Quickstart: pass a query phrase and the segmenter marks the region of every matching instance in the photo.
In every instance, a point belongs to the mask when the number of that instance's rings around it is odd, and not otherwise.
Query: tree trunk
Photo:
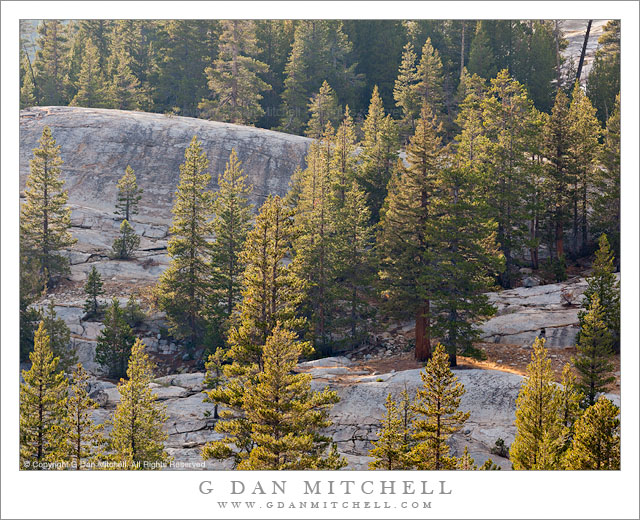
[[[431,357],[430,330],[430,303],[427,299],[419,309],[416,315],[415,340],[416,344],[415,349],[415,358],[419,361],[428,361]]]
[[[590,31],[593,20],[589,20],[587,26],[584,40],[579,62],[576,80],[578,83],[580,80],[581,74],[584,62]]]
[[[564,255],[563,234],[563,227],[562,222],[558,220],[556,223],[555,241],[556,243],[556,253],[558,258],[561,258],[562,255]]]
[[[461,42],[460,70],[460,77],[462,77],[464,67],[465,45],[465,22],[463,19],[462,23]]]

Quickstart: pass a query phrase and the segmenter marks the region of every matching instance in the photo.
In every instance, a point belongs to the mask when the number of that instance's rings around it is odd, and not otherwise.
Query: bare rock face
[[[236,150],[248,180],[253,186],[251,201],[257,210],[269,194],[283,195],[287,192],[291,174],[303,163],[310,142],[308,138],[256,128],[183,117],[173,117],[142,112],[70,107],[36,107],[20,111],[20,187],[24,189],[33,149],[37,147],[44,126],[50,126],[63,160],[62,171],[71,210],[72,235],[79,240],[68,254],[71,266],[71,280],[83,282],[89,269],[94,265],[104,278],[145,284],[154,282],[167,265],[166,247],[172,216],[171,210],[185,151],[193,136],[197,136],[209,160],[209,171],[212,176],[211,188],[216,190],[218,175],[222,173],[232,149]],[[119,231],[120,218],[114,214],[118,183],[128,164],[134,169],[139,186],[144,190],[139,206],[139,214],[132,219],[132,225],[142,240],[134,260],[126,262],[111,261],[108,256],[113,242]]]

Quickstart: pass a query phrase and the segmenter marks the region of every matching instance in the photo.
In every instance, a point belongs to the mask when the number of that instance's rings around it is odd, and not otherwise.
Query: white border
[[[249,517],[252,513],[245,509],[223,512],[214,507],[217,495],[199,495],[198,486],[202,480],[211,480],[216,490],[228,489],[227,480],[288,480],[291,486],[304,479],[331,480],[447,480],[454,493],[449,496],[433,496],[430,510],[316,510],[260,509],[258,518],[426,518],[638,518],[638,97],[638,2],[554,2],[181,2],[3,2],[1,6],[2,22],[2,210],[2,332],[2,518],[192,518]],[[439,472],[376,472],[287,472],[237,473],[225,472],[90,472],[18,472],[18,434],[18,304],[18,130],[18,20],[48,18],[150,18],[158,18],[442,18],[539,18],[622,19],[622,118],[623,290],[622,447],[623,459],[621,472],[508,472]]]

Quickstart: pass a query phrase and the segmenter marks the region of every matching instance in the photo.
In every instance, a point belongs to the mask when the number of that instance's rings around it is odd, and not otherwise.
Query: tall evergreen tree
[[[252,215],[252,206],[248,200],[252,187],[248,182],[234,148],[232,151],[224,171],[218,178],[218,191],[214,194],[213,209],[215,216],[212,227],[216,239],[211,245],[211,263],[213,271],[212,292],[215,299],[215,305],[225,318],[230,318],[234,307],[240,301],[241,285],[241,277],[244,267],[240,254],[244,246],[251,225]]]
[[[575,434],[572,444],[566,455],[565,462],[565,468],[569,470],[620,470],[620,422],[619,415],[620,409],[609,400],[601,396],[594,405],[588,408],[576,423]]]
[[[420,113],[420,95],[416,87],[419,81],[419,77],[416,65],[417,57],[411,42],[405,45],[393,92],[397,107],[401,109],[403,114],[402,118],[399,124],[400,128],[400,134],[403,141],[415,131],[415,122]]]
[[[346,192],[350,189],[352,182],[355,178],[356,164],[358,158],[356,154],[357,144],[356,132],[353,120],[348,106],[347,105],[342,121],[338,127],[335,134],[331,159],[330,164],[332,171],[332,187],[333,195],[336,200],[336,204],[340,207],[344,204]]]
[[[387,187],[396,162],[399,145],[396,124],[389,114],[385,116],[383,103],[376,85],[373,91],[367,115],[363,124],[364,137],[360,145],[360,152],[356,175],[359,183],[367,195],[372,223],[378,223],[380,211],[387,193]]]
[[[217,59],[205,71],[207,75],[209,88],[213,96],[213,100],[203,100],[198,106],[207,118],[223,121],[243,124],[254,123],[265,114],[260,104],[262,97],[260,93],[271,88],[260,76],[268,71],[268,66],[254,58],[257,54],[255,31],[255,22],[251,20],[226,20],[221,22],[222,31],[219,39]]]
[[[597,111],[598,118],[603,124],[608,120],[614,109],[616,95],[620,92],[620,34],[621,24],[620,20],[610,20],[604,27],[603,32],[598,41],[598,46],[591,70],[587,79],[587,93]]]
[[[207,171],[208,159],[195,135],[185,153],[185,161],[180,167],[180,178],[173,210],[173,219],[168,249],[171,260],[169,267],[162,274],[156,286],[155,291],[159,307],[166,313],[173,335],[187,341],[188,347],[195,349],[203,337],[207,324],[207,303],[209,295],[210,270],[209,266],[210,248],[207,238],[212,232],[211,214],[213,209],[212,194],[208,189],[211,177]]]
[[[120,216],[125,220],[132,221],[132,217],[138,213],[138,205],[143,193],[142,188],[138,188],[136,176],[133,169],[128,165],[123,176],[119,180],[117,184],[118,191],[115,214]]]
[[[414,436],[418,443],[413,449],[410,456],[418,469],[425,470],[433,470],[454,469],[456,465],[455,458],[450,456],[449,447],[446,442],[449,437],[461,429],[471,413],[459,411],[461,398],[465,391],[464,387],[449,368],[449,357],[444,346],[439,343],[435,349],[432,358],[428,361],[424,371],[420,373],[424,387],[418,388],[414,409],[416,414],[414,425],[415,431]]]
[[[568,448],[573,438],[575,422],[580,417],[582,412],[580,406],[580,402],[583,396],[576,383],[576,377],[570,364],[566,363],[563,367],[561,385],[561,418],[563,426],[567,429],[564,448]]]
[[[475,37],[472,40],[467,68],[471,74],[476,74],[485,79],[489,79],[494,78],[498,71],[490,41],[485,24],[480,20],[477,25]]]
[[[449,353],[451,366],[456,366],[456,354],[473,355],[479,354],[472,344],[480,338],[475,323],[479,317],[492,316],[495,312],[485,293],[494,285],[493,276],[503,270],[503,258],[496,242],[496,222],[486,218],[487,210],[478,200],[475,184],[479,181],[472,169],[454,167],[445,169],[440,172],[438,195],[434,203],[435,207],[434,216],[427,224],[432,241],[429,267],[420,282],[432,288],[430,294],[434,307],[432,326],[433,334],[440,338]]]
[[[107,376],[114,379],[118,379],[125,376],[127,372],[127,362],[131,354],[132,345],[134,344],[135,338],[132,330],[125,319],[123,310],[120,306],[119,300],[114,298],[111,304],[105,313],[104,326],[97,339],[96,354],[95,358],[97,363],[102,367]]]
[[[37,262],[35,259],[26,257],[21,251],[20,257],[19,306],[20,330],[19,334],[20,350],[20,362],[27,361],[29,354],[33,349],[34,339],[34,334],[41,319],[41,313],[39,309],[33,305],[39,298],[43,285],[41,276],[39,275]]]
[[[109,441],[114,457],[128,469],[161,469],[156,464],[168,463],[170,459],[164,449],[164,441],[168,438],[162,427],[167,418],[164,406],[156,403],[157,396],[149,386],[153,377],[153,365],[141,340],[137,338],[131,350],[127,371],[127,381],[121,380],[118,389],[121,397],[114,413]]]
[[[570,131],[572,138],[570,151],[575,172],[572,196],[573,210],[573,252],[577,255],[585,250],[588,239],[588,216],[595,166],[595,161],[600,153],[599,137],[601,133],[601,127],[591,103],[576,81],[569,110]]]
[[[85,318],[97,317],[102,306],[98,301],[98,297],[104,293],[103,282],[100,274],[93,265],[92,268],[88,275],[84,288],[85,293],[87,297],[84,304]]]
[[[58,358],[53,357],[49,340],[42,321],[35,334],[34,349],[30,355],[31,369],[21,371],[24,382],[20,384],[20,469],[42,469],[39,465],[62,461],[64,439],[62,425],[63,416],[67,395],[68,383],[63,373],[58,371]]]
[[[582,327],[586,315],[592,304],[594,296],[597,295],[603,310],[602,320],[612,337],[614,352],[620,352],[620,284],[614,273],[614,260],[607,237],[604,233],[599,239],[599,248],[596,252],[591,276],[587,278],[587,287],[584,291],[582,305],[583,310],[578,315],[580,326]]]
[[[517,434],[508,452],[515,470],[547,470],[556,468],[563,445],[566,432],[563,423],[561,390],[553,383],[551,365],[543,340],[537,338],[534,343],[531,363],[527,367],[527,376],[521,388],[516,401],[516,420]]]
[[[58,369],[63,372],[69,372],[77,362],[77,357],[75,349],[71,342],[70,335],[70,330],[63,318],[58,318],[53,300],[51,300],[42,315],[42,322],[44,325],[45,332],[50,341],[50,347],[54,357],[59,358]]]
[[[304,320],[296,314],[302,299],[305,285],[299,276],[297,260],[286,264],[285,259],[292,256],[291,244],[295,236],[292,210],[287,208],[280,197],[270,195],[263,204],[256,219],[254,228],[249,232],[240,259],[245,266],[243,275],[242,300],[237,307],[237,322],[232,326],[229,334],[230,358],[239,366],[253,366],[250,371],[263,368],[262,348],[277,323],[288,330],[296,330],[304,326]]]
[[[121,259],[125,260],[131,258],[134,252],[140,246],[140,237],[135,232],[133,228],[126,219],[121,222],[120,229],[120,234],[114,241],[112,247],[112,254],[113,258]]]
[[[613,340],[611,331],[607,327],[604,321],[605,311],[600,302],[598,294],[593,294],[588,312],[581,317],[582,324],[577,345],[577,355],[573,361],[579,375],[579,382],[578,386],[585,396],[585,404],[589,406],[594,405],[599,394],[605,392],[607,388],[615,379],[612,374],[613,364],[611,360]]]
[[[91,416],[92,410],[98,407],[97,403],[89,397],[89,374],[79,362],[73,374],[70,395],[67,400],[63,424],[64,435],[66,442],[65,457],[72,469],[91,469],[92,465],[99,461],[102,456],[102,448],[104,441],[102,434],[103,425],[94,423]]]
[[[442,166],[441,138],[437,135],[442,129],[429,107],[425,106],[417,123],[416,132],[407,148],[407,167],[398,164],[398,172],[393,175],[389,187],[389,191],[382,214],[377,246],[379,253],[381,284],[389,305],[401,314],[413,313],[416,323],[416,359],[423,361],[431,357],[430,337],[431,323],[430,296],[431,288],[424,283],[431,272],[429,264],[431,241],[427,226],[434,213],[434,199],[437,194],[437,175]]]
[[[402,419],[399,412],[397,404],[390,392],[385,402],[385,413],[382,420],[382,428],[378,433],[378,439],[373,443],[374,447],[368,452],[370,457],[375,459],[369,463],[369,470],[382,469],[387,470],[406,469],[406,451],[402,431]]]
[[[362,84],[362,76],[355,72],[357,64],[351,61],[352,44],[345,34],[340,20],[299,20],[296,25],[292,47],[285,69],[281,127],[285,131],[292,133],[301,133],[308,119],[306,108],[309,99],[313,93],[318,92],[324,80],[335,89],[340,104],[351,104],[357,88]]]
[[[90,107],[103,107],[106,103],[107,93],[104,74],[100,66],[98,50],[91,41],[87,41],[85,45],[81,69],[78,77],[77,92],[70,104],[73,106]]]
[[[264,369],[246,389],[242,407],[246,420],[250,426],[252,447],[249,453],[236,452],[230,447],[236,445],[233,433],[224,428],[225,422],[219,422],[216,427],[218,431],[231,434],[229,439],[208,444],[203,450],[203,458],[233,456],[238,470],[269,470],[338,469],[347,463],[337,452],[336,447],[327,436],[319,433],[331,424],[328,415],[329,408],[339,400],[334,391],[312,392],[310,375],[292,373],[303,350],[294,333],[276,326],[266,343],[263,350]]]
[[[110,80],[105,86],[105,104],[110,108],[122,110],[135,110],[141,108],[145,103],[145,97],[139,80],[132,71],[131,67],[133,59],[128,50],[125,46],[125,42],[121,37],[120,31],[116,31],[116,36],[115,45],[111,55],[109,67],[110,71]]]
[[[60,147],[56,145],[49,127],[44,127],[39,148],[33,149],[34,157],[30,162],[30,173],[26,180],[25,201],[21,207],[20,227],[21,249],[25,255],[37,259],[43,280],[46,285],[51,279],[68,272],[68,259],[61,255],[60,251],[73,245],[76,241],[69,232],[70,222],[70,209],[66,206],[68,194],[62,188],[65,182],[60,179],[62,160],[60,156]]]
[[[599,159],[602,167],[596,169],[594,181],[595,190],[591,217],[592,221],[592,232],[599,234],[606,233],[613,251],[616,265],[619,271],[620,255],[620,227],[621,221],[620,202],[620,96],[618,93],[613,110],[607,122]]]
[[[442,87],[443,75],[443,67],[439,52],[433,46],[430,38],[427,38],[421,52],[421,57],[417,67],[417,75],[419,80],[415,87],[416,91],[418,92],[421,106],[428,104],[434,113],[438,114],[442,114],[444,107],[444,95]]]
[[[68,40],[67,29],[61,20],[43,20],[37,28],[39,36],[37,42],[38,48],[33,66],[35,74],[36,98],[39,105],[47,106],[56,105],[64,105],[69,101],[65,99],[66,83],[66,72],[65,61],[68,50]]]
[[[341,110],[339,106],[335,92],[325,80],[318,91],[310,98],[309,109],[310,117],[307,124],[306,135],[315,139],[320,139],[324,134],[329,124],[334,128],[339,119]]]
[[[20,68],[21,72],[20,105],[21,109],[37,105],[37,94],[34,75],[30,60],[26,52],[21,51],[21,61]]]

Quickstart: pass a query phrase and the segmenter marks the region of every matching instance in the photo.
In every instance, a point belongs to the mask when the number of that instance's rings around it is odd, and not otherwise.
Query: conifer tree
[[[63,428],[66,442],[65,458],[70,464],[72,469],[91,469],[92,464],[98,462],[102,456],[102,447],[104,440],[102,433],[103,425],[96,425],[91,418],[92,410],[98,407],[97,403],[89,397],[89,373],[78,363],[72,377],[72,382],[70,395],[67,400],[63,424]]]
[[[106,94],[105,83],[103,72],[100,66],[98,50],[90,40],[85,43],[82,66],[78,77],[77,92],[71,102],[71,106],[92,107],[102,107],[105,103]]]
[[[399,412],[397,404],[389,392],[385,404],[385,413],[382,420],[382,429],[378,433],[378,439],[373,443],[374,447],[368,452],[369,456],[375,459],[369,463],[369,469],[383,469],[388,470],[405,469],[406,463],[405,459],[406,453],[402,431],[402,419]]]
[[[403,141],[415,131],[415,122],[420,113],[420,95],[416,87],[419,81],[419,77],[416,65],[417,55],[415,54],[413,44],[410,42],[405,45],[403,52],[402,58],[394,88],[394,98],[396,102],[396,106],[402,109],[403,115],[400,125],[401,135]]]
[[[419,81],[415,86],[416,91],[418,92],[421,106],[428,104],[434,113],[441,114],[444,107],[444,96],[442,88],[443,68],[438,50],[434,48],[431,42],[431,38],[427,38],[421,52],[421,58],[417,68],[417,73]]]
[[[224,363],[227,352],[223,348],[218,347],[213,354],[210,354],[205,365],[206,372],[204,382],[205,387],[210,390],[218,390],[222,388],[225,381],[224,370]],[[202,401],[207,402],[214,402],[214,420],[219,418],[218,410],[219,406],[218,402],[211,400],[208,396]]]
[[[399,314],[413,313],[416,321],[416,360],[425,361],[431,356],[430,336],[430,287],[423,283],[426,276],[431,273],[429,258],[431,244],[427,226],[434,213],[434,199],[437,194],[437,178],[442,159],[441,138],[437,135],[441,128],[429,107],[425,106],[417,123],[416,132],[407,148],[407,168],[398,163],[398,170],[392,177],[382,217],[377,246],[379,254],[381,285],[388,302]]]
[[[61,20],[43,20],[37,28],[39,36],[37,42],[38,48],[33,66],[37,88],[36,98],[39,104],[44,106],[65,105],[67,101],[64,96],[66,88],[66,68],[64,62],[67,54],[68,46],[67,29]]]
[[[120,234],[114,241],[112,246],[113,258],[125,260],[131,258],[134,252],[140,246],[140,236],[136,234],[133,228],[126,219],[121,222],[120,229]]]
[[[477,470],[478,468],[470,454],[466,445],[462,456],[457,459],[456,469],[466,471],[473,470]]]
[[[548,358],[543,339],[536,338],[533,346],[532,361],[527,367],[527,376],[521,388],[516,401],[516,422],[517,432],[514,442],[510,445],[509,456],[515,470],[549,470],[557,467],[565,433],[562,414],[562,399],[561,392],[554,383],[552,377],[551,362]]]
[[[207,171],[208,161],[195,135],[185,153],[185,161],[180,167],[180,178],[173,210],[173,219],[168,249],[171,260],[169,267],[162,274],[155,288],[155,292],[160,309],[166,313],[171,331],[177,338],[186,340],[188,347],[195,350],[206,330],[208,316],[207,303],[209,295],[210,269],[209,265],[210,247],[207,238],[212,232],[211,214],[212,210],[212,195],[208,188],[211,176]]]
[[[610,20],[606,24],[598,41],[598,47],[587,81],[587,93],[593,104],[597,109],[598,117],[603,124],[608,120],[614,108],[616,95],[620,92],[620,44],[621,24],[620,20]]]
[[[563,90],[559,88],[551,114],[545,128],[545,154],[548,160],[545,179],[548,211],[551,216],[551,234],[556,247],[549,251],[561,260],[564,256],[564,226],[568,220],[570,199],[567,187],[571,182],[573,174],[570,151],[572,137],[569,119],[569,112],[568,99]]]
[[[573,437],[575,422],[580,416],[582,412],[580,408],[580,400],[584,397],[578,388],[576,382],[576,377],[569,363],[567,363],[563,366],[561,385],[561,408],[562,424],[567,430],[565,437],[565,444],[564,448],[568,447]]]
[[[214,194],[213,209],[215,216],[213,223],[213,231],[216,239],[211,245],[211,263],[213,270],[212,292],[215,299],[214,303],[224,317],[228,319],[231,315],[234,307],[239,302],[241,289],[241,276],[245,266],[241,261],[240,254],[243,248],[251,225],[252,215],[252,205],[247,201],[252,188],[248,183],[240,162],[233,148],[224,172],[218,176],[218,191]]]
[[[144,103],[144,95],[141,89],[140,81],[134,74],[131,69],[132,59],[124,45],[125,42],[119,38],[116,42],[115,48],[111,57],[110,70],[111,81],[105,87],[105,104],[110,108],[122,110],[135,110],[140,108]]]
[[[348,345],[355,346],[366,334],[366,319],[372,315],[373,310],[368,302],[372,296],[370,288],[372,285],[375,273],[375,264],[373,255],[374,233],[370,223],[370,217],[364,192],[354,180],[345,195],[344,204],[341,209],[335,212],[337,222],[334,227],[336,235],[333,255],[334,277],[338,282],[333,284],[333,290],[338,301],[345,303],[344,310],[338,312],[334,322],[336,326],[347,325],[349,333]]]
[[[28,56],[25,52],[21,52],[21,74],[20,103],[20,109],[37,105],[37,93],[34,78],[33,70]]]
[[[277,325],[264,346],[263,358],[264,370],[257,375],[257,379],[247,385],[242,403],[242,410],[250,429],[251,449],[247,451],[237,451],[236,432],[232,422],[221,421],[216,424],[216,430],[227,435],[226,440],[209,443],[203,450],[203,458],[234,458],[236,468],[240,470],[271,470],[338,469],[346,464],[345,460],[337,454],[336,448],[329,437],[319,432],[331,425],[327,412],[338,400],[336,393],[332,391],[313,392],[310,387],[311,375],[292,373],[303,347],[296,339],[296,334]]]
[[[475,74],[485,79],[492,79],[498,72],[490,40],[484,24],[479,20],[477,27],[476,33],[471,43],[469,58],[467,68],[471,74]]]
[[[357,157],[356,155],[357,143],[356,133],[353,120],[347,104],[342,121],[338,127],[335,134],[330,165],[332,172],[331,176],[333,196],[338,207],[341,207],[345,201],[345,194],[350,188],[355,176]]]
[[[20,264],[19,305],[20,329],[19,335],[20,349],[20,362],[27,361],[29,353],[33,350],[34,334],[41,319],[41,311],[33,305],[37,300],[40,295],[40,291],[43,286],[38,270],[37,260],[31,258],[27,258],[21,251],[20,258]]]
[[[127,301],[124,309],[124,318],[127,323],[132,329],[139,325],[143,321],[145,317],[145,313],[136,299],[136,294],[132,293]]]
[[[599,239],[599,248],[596,253],[591,276],[587,278],[587,287],[584,291],[582,305],[583,310],[578,315],[580,327],[582,328],[586,314],[591,306],[595,295],[597,295],[603,310],[602,319],[612,338],[614,352],[620,352],[620,284],[614,273],[614,258],[607,237],[604,233]],[[577,341],[580,342],[580,332]]]
[[[565,468],[569,470],[620,470],[620,424],[619,415],[620,409],[602,395],[594,405],[589,407],[576,423],[575,428],[575,435],[571,446],[566,455],[565,462]]]
[[[30,173],[26,180],[25,201],[21,207],[20,227],[21,249],[24,255],[37,260],[43,283],[47,286],[51,279],[68,271],[68,260],[60,254],[60,251],[73,245],[76,241],[69,232],[70,222],[70,209],[66,206],[68,194],[62,190],[64,182],[60,177],[62,160],[60,156],[60,147],[56,145],[49,127],[44,127],[39,148],[33,149],[34,157],[30,162]]]
[[[320,139],[324,135],[328,125],[335,127],[340,115],[341,109],[338,104],[335,92],[325,79],[318,92],[313,95],[310,99],[309,108],[310,117],[307,124],[306,135],[315,139]]]
[[[591,227],[593,232],[598,234],[605,233],[609,240],[614,254],[615,262],[618,271],[620,263],[620,226],[621,220],[620,203],[620,96],[618,93],[613,110],[607,122],[602,146],[600,152],[600,161],[602,168],[596,168],[594,183],[595,190],[591,218],[593,222]]]
[[[259,103],[263,96],[259,93],[272,88],[259,77],[268,71],[268,65],[254,58],[258,52],[256,45],[255,24],[254,20],[226,20],[221,22],[222,31],[219,38],[217,59],[205,70],[208,80],[208,86],[213,96],[212,100],[203,100],[198,107],[207,118],[233,123],[246,124],[254,123],[264,115],[264,111]]]
[[[492,315],[496,312],[485,294],[494,284],[492,276],[502,271],[503,259],[496,242],[496,223],[487,218],[487,207],[478,199],[475,185],[479,182],[473,171],[465,168],[451,167],[440,171],[438,196],[434,202],[434,215],[427,224],[432,243],[429,266],[424,272],[421,282],[431,289],[430,296],[438,312],[433,315],[432,326],[433,334],[440,338],[449,352],[451,366],[456,366],[456,354],[471,355],[481,355],[472,344],[479,339],[477,328],[474,323],[478,318]]]
[[[389,114],[385,116],[383,103],[376,85],[373,91],[367,115],[363,124],[364,139],[360,144],[359,162],[357,169],[357,179],[367,196],[372,223],[378,223],[380,211],[387,193],[387,187],[396,162],[399,145],[396,124]]]
[[[121,380],[118,389],[121,397],[114,413],[109,441],[114,457],[128,469],[145,469],[144,464],[161,464],[169,462],[169,457],[164,449],[164,442],[168,436],[163,430],[163,426],[168,417],[164,406],[156,403],[157,397],[149,386],[153,378],[153,365],[141,340],[137,338],[131,350],[127,371],[127,380]],[[159,469],[159,466],[151,465],[152,469]]]
[[[35,334],[34,351],[29,355],[32,364],[30,369],[21,371],[24,382],[20,384],[20,469],[42,469],[36,465],[62,461],[64,439],[62,427],[63,414],[67,396],[68,383],[63,373],[58,371],[58,358],[53,357],[49,339],[44,328],[45,323],[41,322]]]
[[[50,347],[54,357],[59,358],[58,369],[64,373],[70,371],[77,361],[76,351],[71,343],[70,336],[70,330],[63,319],[57,317],[53,300],[51,300],[42,315],[42,322],[44,325],[45,332],[50,341]]]
[[[120,178],[117,184],[118,191],[115,214],[121,216],[123,220],[132,221],[133,216],[138,213],[138,205],[142,195],[143,191],[137,184],[137,180],[133,169],[128,165],[122,178]]]
[[[607,327],[604,321],[605,311],[600,302],[598,294],[593,294],[588,312],[581,317],[582,324],[577,345],[577,355],[573,361],[579,375],[579,382],[578,386],[585,396],[585,404],[589,406],[594,405],[599,394],[605,392],[609,384],[616,379],[612,376],[613,364],[611,360],[613,340],[611,331]]]
[[[97,317],[102,306],[98,301],[98,297],[104,293],[103,282],[100,274],[93,265],[92,268],[88,275],[84,288],[85,293],[87,297],[84,304],[85,318]]]
[[[414,423],[415,432],[413,437],[419,443],[413,448],[410,456],[417,469],[425,470],[433,470],[454,469],[456,464],[455,458],[450,456],[450,451],[446,441],[453,434],[460,430],[471,413],[459,411],[461,398],[465,391],[464,387],[450,369],[448,355],[444,346],[439,343],[434,350],[433,357],[428,361],[424,371],[420,373],[423,386],[418,389],[414,409],[416,416]]]
[[[125,319],[123,310],[120,306],[119,300],[114,298],[111,304],[105,313],[104,326],[97,339],[96,354],[95,358],[97,363],[101,365],[107,376],[114,379],[118,379],[125,376],[127,372],[127,364],[135,338],[132,330]]]
[[[593,188],[593,180],[596,160],[600,151],[599,139],[601,132],[601,127],[596,115],[596,111],[577,81],[573,93],[568,115],[570,124],[571,142],[570,151],[572,158],[572,165],[575,172],[572,196],[573,214],[573,251],[576,255],[584,251],[588,238],[588,223],[587,219],[590,203],[590,193]]]
[[[288,209],[279,197],[270,195],[263,204],[256,219],[254,228],[249,232],[241,256],[241,261],[245,266],[243,275],[242,300],[237,309],[238,319],[229,332],[230,358],[239,366],[253,366],[262,369],[262,347],[278,322],[288,330],[298,330],[304,326],[305,320],[297,315],[297,309],[301,302],[305,285],[299,276],[297,260],[286,264],[285,259],[292,256],[291,244],[295,236],[292,210]]]

